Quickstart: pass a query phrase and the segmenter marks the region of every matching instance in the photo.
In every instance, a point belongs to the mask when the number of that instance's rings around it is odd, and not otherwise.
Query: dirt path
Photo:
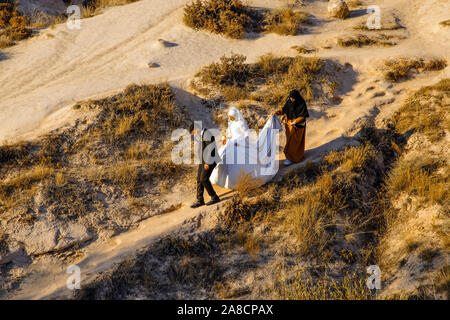
[[[192,108],[191,113],[208,122],[210,118],[202,112],[186,89],[188,81],[199,68],[231,52],[245,54],[250,62],[264,53],[273,52],[279,55],[295,55],[290,46],[297,45],[318,47],[346,33],[353,24],[352,20],[326,21],[326,2],[313,3],[308,9],[320,23],[313,27],[311,33],[294,37],[282,37],[271,34],[248,40],[232,40],[202,32],[195,32],[181,24],[182,8],[187,0],[144,0],[130,5],[110,9],[102,15],[84,20],[80,31],[69,31],[63,24],[45,31],[39,36],[6,50],[6,60],[0,60],[0,140],[31,138],[72,121],[75,116],[70,107],[77,101],[110,94],[133,82],[151,83],[167,80],[175,87],[177,98]],[[341,64],[350,63],[341,91],[342,103],[327,110],[327,116],[314,118],[308,123],[306,156],[308,160],[318,160],[323,152],[338,148],[353,141],[342,135],[351,129],[356,120],[365,117],[374,118],[379,112],[390,112],[400,105],[407,92],[449,76],[449,68],[439,73],[421,76],[407,83],[393,86],[375,79],[379,78],[375,66],[383,59],[403,55],[426,55],[448,57],[450,50],[448,34],[436,28],[437,22],[448,19],[443,17],[449,10],[449,1],[421,1],[402,0],[398,1],[376,1],[385,10],[396,10],[410,37],[391,48],[378,48],[344,49],[337,47],[327,50],[319,50],[316,56],[337,59]],[[85,248],[83,258],[75,263],[82,269],[84,282],[103,271],[133,252],[148,245],[154,240],[179,228],[184,222],[202,213],[206,214],[215,208],[190,209],[188,205],[193,199],[193,195],[171,194],[182,199],[183,206],[176,211],[144,220],[137,228],[121,234],[104,243],[94,242]],[[24,282],[14,299],[38,299],[67,297],[72,293],[66,289],[66,264],[40,261],[31,265],[32,276]],[[278,177],[306,162],[286,168],[282,167]],[[161,38],[173,44],[162,48],[157,41]],[[161,67],[153,69],[146,67],[149,61],[157,62]],[[252,4],[264,4],[264,1],[248,1]]]
[[[138,228],[129,231],[121,234],[111,239],[105,243],[99,243],[95,242],[89,245],[84,251],[84,258],[76,262],[82,273],[82,283],[87,282],[94,276],[99,273],[109,270],[114,264],[119,262],[132,253],[140,248],[147,246],[153,241],[179,228],[182,222],[193,218],[201,213],[207,213],[215,208],[210,208],[199,210],[192,209],[186,204],[179,209],[173,212],[166,214],[149,218],[141,223]],[[28,283],[24,283],[21,292],[12,298],[17,299],[38,299],[61,298],[68,298],[72,292],[66,288],[66,282],[69,275],[66,273],[67,265],[61,264],[53,265],[49,263],[45,263],[34,267],[32,276]]]

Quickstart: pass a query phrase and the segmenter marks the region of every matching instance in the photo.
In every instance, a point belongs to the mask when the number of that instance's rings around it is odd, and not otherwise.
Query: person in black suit
[[[211,136],[210,140],[205,133],[208,130],[204,129],[196,128],[192,122],[190,128],[190,132],[194,135],[194,139],[198,139],[200,146],[198,151],[200,156],[200,163],[198,167],[197,182],[197,202],[190,206],[192,208],[196,208],[205,205],[203,195],[204,193],[204,189],[206,189],[211,199],[206,205],[212,205],[221,201],[217,195],[209,179],[213,170],[217,164],[215,159],[216,151],[216,144],[214,136]]]

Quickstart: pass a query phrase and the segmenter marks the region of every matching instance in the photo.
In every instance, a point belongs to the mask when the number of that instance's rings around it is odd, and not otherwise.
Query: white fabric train
[[[241,171],[245,174],[249,174],[258,179],[262,185],[271,180],[276,174],[278,170],[278,160],[276,160],[278,149],[278,134],[281,129],[280,119],[276,116],[272,116],[265,124],[258,137],[252,136],[244,119],[238,108],[231,108],[228,114],[233,117],[236,121],[229,121],[229,125],[227,131],[227,141],[225,145],[219,149],[219,156],[221,161],[212,172],[210,179],[211,183],[230,189],[234,189],[238,180]]]

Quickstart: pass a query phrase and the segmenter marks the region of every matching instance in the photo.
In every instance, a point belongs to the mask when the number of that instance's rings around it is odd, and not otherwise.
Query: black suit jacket
[[[203,164],[216,165],[215,156],[217,147],[214,136],[210,137],[209,142],[208,139],[205,139],[205,133],[207,129],[203,129],[201,133],[201,163]],[[209,148],[213,148],[211,152],[205,155],[204,156],[204,151],[207,147],[211,145],[212,144],[214,145]]]

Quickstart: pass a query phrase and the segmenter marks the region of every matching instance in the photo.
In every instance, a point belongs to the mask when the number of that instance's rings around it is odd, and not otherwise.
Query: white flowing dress
[[[268,120],[258,136],[252,136],[240,111],[236,107],[230,111],[235,121],[229,121],[229,125],[227,131],[227,141],[225,145],[219,149],[219,155],[221,162],[216,166],[211,175],[210,180],[212,183],[225,188],[234,189],[241,173],[245,174],[249,174],[258,179],[261,184],[268,182],[275,176],[278,170],[278,163],[276,159],[278,148],[278,134],[281,129],[281,125],[278,116],[273,116]]]

